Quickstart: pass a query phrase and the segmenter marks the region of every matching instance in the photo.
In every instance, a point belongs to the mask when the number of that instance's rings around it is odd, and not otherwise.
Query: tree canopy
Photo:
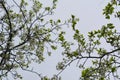
[[[54,21],[54,19],[49,18],[46,16],[51,16],[56,8],[56,6],[57,0],[53,0],[52,2],[52,6],[45,6],[38,0],[30,0],[29,5],[27,0],[11,0],[10,4],[8,0],[0,0],[0,8],[1,10],[0,14],[4,14],[0,16],[0,78],[1,80],[9,75],[8,72],[12,75],[14,79],[18,78],[22,79],[22,77],[17,71],[18,68],[22,68],[20,69],[31,72],[37,74],[40,78],[40,80],[61,80],[60,75],[60,73],[68,67],[72,62],[77,61],[77,66],[81,69],[82,69],[80,77],[80,80],[110,80],[114,78],[115,80],[119,80],[120,78],[119,74],[118,73],[120,70],[120,61],[119,63],[120,55],[120,33],[116,28],[113,23],[108,23],[102,26],[102,28],[88,32],[88,36],[89,37],[85,38],[84,34],[81,33],[79,29],[76,28],[76,24],[80,20],[74,16],[76,15],[71,15],[71,17],[65,21],[61,21],[60,19]],[[61,54],[64,56],[63,60],[56,65],[56,69],[60,71],[60,72],[50,79],[47,77],[42,77],[41,74],[31,69],[29,69],[31,63],[39,63],[39,64],[45,60],[44,52],[45,53],[46,53],[50,56],[52,53],[51,49],[52,50],[58,50],[60,49],[56,46],[60,46],[64,49]],[[112,1],[108,3],[103,10],[103,14],[108,21],[113,15],[115,19],[116,18],[120,19],[120,10],[119,12],[120,5],[120,1],[118,0],[110,0]],[[74,33],[73,34],[73,39],[75,43],[68,41],[65,36],[66,35],[66,31],[62,30],[64,25],[71,27]],[[72,46],[76,45],[78,45],[77,46],[76,50],[72,50]],[[88,68],[86,65],[88,62],[90,65]],[[105,46],[104,45],[110,46],[109,47],[109,48]]]

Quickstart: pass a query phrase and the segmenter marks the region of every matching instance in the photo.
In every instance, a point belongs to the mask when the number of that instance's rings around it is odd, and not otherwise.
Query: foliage
[[[11,73],[14,79],[18,78],[22,79],[22,77],[17,71],[18,68],[20,68],[23,70],[35,73],[36,74],[41,78],[42,78],[40,74],[41,73],[36,72],[31,69],[29,65],[34,62],[40,64],[45,59],[43,53],[48,53],[49,56],[51,54],[51,50],[56,50],[57,48],[57,44],[56,46],[57,40],[57,36],[59,36],[60,30],[61,27],[68,24],[68,21],[61,23],[61,20],[59,19],[56,21],[50,18],[48,18],[46,17],[54,14],[54,9],[56,9],[56,6],[57,0],[53,0],[52,2],[52,6],[43,6],[43,4],[38,0],[29,0],[29,4],[27,0],[11,0],[11,3],[9,3],[9,0],[1,0],[0,3],[1,14],[5,14],[4,15],[0,15],[0,78],[7,77],[9,72],[10,73]],[[45,78],[43,79],[47,80],[49,79]]]
[[[57,0],[53,0],[52,5],[53,6],[50,6],[44,7],[42,3],[38,0],[30,0],[31,5],[27,3],[28,2],[24,0],[20,0],[18,1],[12,0],[12,5],[9,4],[7,0],[1,0],[0,3],[0,7],[4,14],[5,15],[0,15],[0,79],[3,79],[3,77],[7,77],[10,72],[14,78],[15,79],[19,78],[22,79],[22,77],[17,71],[18,67],[19,68],[26,71],[32,72],[36,74],[40,77],[41,80],[61,80],[60,74],[64,70],[72,63],[77,60],[77,65],[81,69],[82,69],[81,73],[80,80],[108,80],[112,79],[112,77],[115,79],[120,79],[120,77],[117,73],[120,69],[120,61],[119,63],[120,55],[120,34],[117,30],[113,23],[108,23],[102,26],[102,28],[88,32],[88,36],[86,39],[84,35],[80,33],[80,30],[76,28],[76,24],[80,20],[73,15],[71,15],[71,18],[66,21],[62,23],[63,22],[59,19],[55,21],[52,19],[45,18],[50,15],[54,14],[54,9],[56,9],[56,4]],[[61,46],[64,50],[63,49],[62,55],[64,56],[63,61],[59,62],[57,66],[56,67],[57,70],[60,70],[60,72],[52,77],[53,78],[49,78],[46,76],[42,77],[41,74],[30,69],[30,64],[34,62],[40,64],[45,59],[44,54],[44,53],[48,53],[49,56],[52,53],[51,50],[58,50],[57,45],[61,45]],[[112,1],[108,3],[103,10],[103,16],[104,14],[106,19],[111,19],[111,16],[116,16],[114,17],[120,19],[120,11],[117,11],[116,7],[119,8],[120,4],[120,0],[110,0]],[[70,25],[74,33],[73,36],[73,40],[75,41],[74,45],[72,42],[67,41],[66,36],[65,38],[66,32],[62,30],[62,26],[64,26],[65,25]],[[77,46],[76,50],[72,50],[72,46],[76,46],[77,44]],[[91,64],[89,65],[91,66],[86,66],[87,63]]]
[[[83,34],[80,33],[80,30],[73,28],[74,33],[73,38],[77,43],[75,46],[78,45],[76,49],[76,50],[71,49],[71,46],[73,45],[68,44],[69,42],[63,39],[61,40],[60,38],[60,40],[63,44],[64,40],[67,44],[64,44],[65,46],[62,45],[60,46],[64,48],[63,56],[65,56],[65,57],[62,62],[59,62],[56,69],[61,70],[59,74],[58,75],[73,62],[76,61],[78,61],[77,64],[78,65],[80,69],[82,69],[80,80],[112,80],[114,77],[114,80],[119,80],[120,78],[119,74],[117,73],[120,69],[120,61],[119,63],[120,55],[120,34],[117,30],[113,23],[108,23],[104,25],[103,25],[101,29],[95,30],[88,32],[88,38],[85,38]],[[110,0],[112,1],[108,3],[103,10],[103,16],[104,14],[106,19],[110,19],[112,17],[110,16],[115,16],[115,18],[119,18],[119,11],[115,11],[118,10],[119,10],[120,1],[118,0]],[[86,65],[89,64],[89,66]],[[74,19],[74,16],[73,17]],[[74,22],[73,23],[74,25]]]

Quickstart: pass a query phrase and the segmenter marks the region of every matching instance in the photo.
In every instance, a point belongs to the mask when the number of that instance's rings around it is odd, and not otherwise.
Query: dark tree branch
[[[5,6],[5,3],[3,1],[1,4],[6,13],[8,21],[9,21],[9,25],[8,23],[10,29],[9,33],[9,37],[6,45],[6,50],[2,53],[3,55],[1,62],[0,60],[0,65],[4,65],[6,62],[6,58],[7,52],[9,52],[8,54],[10,54],[10,49],[9,50],[12,39],[13,35],[12,30],[12,26],[10,18],[10,16],[9,12]]]

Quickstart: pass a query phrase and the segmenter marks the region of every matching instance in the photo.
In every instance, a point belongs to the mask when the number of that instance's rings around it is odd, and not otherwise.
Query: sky
[[[52,19],[60,19],[65,20],[70,18],[71,14],[72,14],[79,18],[80,20],[77,25],[76,27],[80,30],[80,32],[86,35],[88,34],[86,33],[92,30],[97,29],[98,29],[102,27],[102,25],[107,24],[109,22],[119,23],[117,22],[119,21],[115,19],[111,20],[106,20],[102,14],[102,11],[107,2],[111,0],[58,0],[57,7],[55,11],[55,13],[52,17],[54,18]],[[37,72],[42,73],[43,76],[48,76],[50,77],[55,74],[59,72],[56,69],[56,65],[58,61],[62,60],[61,56],[61,52],[60,52],[61,50],[58,51],[54,51],[51,57],[46,56],[46,60],[42,63],[38,65],[39,64],[35,64],[35,63],[31,65]],[[62,76],[62,80],[78,80],[80,75],[80,69],[76,67],[76,62],[73,63],[65,70],[59,75]],[[39,79],[36,75],[26,72],[22,72],[20,69],[19,71],[23,76],[24,77],[23,80],[39,80]],[[46,5],[50,4],[51,3],[49,2],[53,0],[40,0],[41,1]],[[71,32],[70,31],[66,32],[68,33],[67,37],[71,36]]]
[[[102,27],[102,25],[107,24],[109,22],[113,22],[117,23],[117,20],[106,20],[102,14],[102,11],[104,7],[109,0],[89,0],[91,1],[85,0],[58,0],[57,7],[55,11],[55,13],[52,17],[54,18],[52,19],[60,19],[65,20],[69,18],[70,18],[71,14],[72,14],[79,18],[80,20],[76,27],[80,30],[80,32],[86,35],[88,34],[86,33],[92,30],[97,29],[98,29]],[[60,54],[62,53],[60,51],[56,51],[54,52],[53,53],[51,57],[47,57],[46,55],[46,60],[42,63],[40,65],[34,64],[31,65],[35,70],[41,73],[42,73],[43,76],[48,76],[50,77],[55,74],[59,72],[57,71],[56,70],[56,66],[57,62],[61,60],[62,59]],[[77,66],[76,68],[76,62],[74,62],[61,73],[60,76],[62,76],[62,80],[78,80],[80,75],[80,70]],[[20,71],[23,76],[24,76],[24,80],[39,80],[37,76],[26,72],[27,73],[23,72]],[[46,5],[48,5],[50,1],[44,0],[45,1],[41,0]],[[70,31],[66,32],[68,33],[68,37],[71,36],[71,32]]]
[[[71,14],[72,14],[79,18],[80,20],[76,27],[80,30],[80,32],[86,35],[87,35],[87,31],[88,32],[95,29],[101,28],[102,26],[103,25],[107,23],[113,21],[111,20],[106,20],[102,14],[102,11],[104,7],[109,0],[108,1],[106,0],[89,0],[91,1],[87,0],[58,0],[57,7],[55,11],[55,13],[52,17],[54,18],[52,19],[60,19],[65,20],[70,18]],[[56,71],[56,66],[57,62],[61,60],[61,54],[60,56],[61,52],[60,51],[57,51],[53,52],[53,53],[51,57],[47,57],[46,55],[46,60],[42,63],[39,65],[36,64],[32,65],[36,71],[40,72],[44,76],[50,76],[50,77],[54,74],[58,73],[58,71]],[[80,70],[77,66],[76,68],[76,62],[72,63],[70,66],[59,75],[63,77],[61,78],[64,80],[78,80],[80,75]],[[24,76],[24,80],[39,80],[38,77],[32,74],[25,72],[27,73],[21,73],[26,75],[22,75]],[[46,4],[44,5],[48,5],[50,1],[44,0],[45,1],[41,0],[42,1]],[[68,34],[68,37],[71,36],[71,32],[67,30],[66,30]]]

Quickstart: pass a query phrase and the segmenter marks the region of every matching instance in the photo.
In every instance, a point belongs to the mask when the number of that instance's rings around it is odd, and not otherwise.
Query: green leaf
[[[78,34],[79,34],[79,30],[77,29],[74,31]]]
[[[112,23],[108,23],[110,24],[107,24],[107,26],[109,29],[113,29],[114,27]]]
[[[58,49],[57,48],[57,46],[51,45],[51,48],[54,50]]]
[[[111,70],[113,72],[117,71],[116,70],[116,67],[112,67]]]
[[[46,7],[45,10],[49,11],[50,9],[50,7]]]
[[[74,19],[76,17],[73,15],[71,15],[72,19]]]
[[[74,51],[73,54],[74,57],[78,56],[78,52],[76,51]]]
[[[106,78],[102,77],[98,80],[106,80],[104,79]]]
[[[88,68],[82,71],[82,77],[86,77],[87,75],[88,73],[89,75],[88,71],[89,73],[89,69]]]
[[[62,20],[58,19],[57,22],[60,23],[61,21]]]

